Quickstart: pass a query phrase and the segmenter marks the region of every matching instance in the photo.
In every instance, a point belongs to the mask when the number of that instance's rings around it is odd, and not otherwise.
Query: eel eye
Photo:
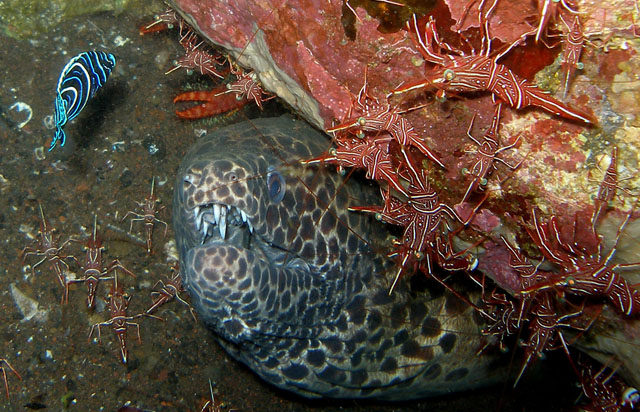
[[[482,178],[480,181],[480,185],[482,186],[486,186],[488,182],[489,181],[485,178]]]
[[[286,183],[283,177],[273,166],[269,166],[267,170],[267,187],[269,196],[273,202],[278,203],[283,200],[286,190]]]
[[[453,80],[456,76],[456,74],[453,70],[449,69],[446,69],[443,74],[443,78],[445,81],[449,81]]]

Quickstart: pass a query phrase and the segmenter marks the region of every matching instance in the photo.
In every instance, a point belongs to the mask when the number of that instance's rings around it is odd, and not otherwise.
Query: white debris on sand
[[[48,310],[40,309],[37,301],[26,295],[21,291],[12,283],[10,286],[10,291],[16,305],[24,317],[20,322],[25,322],[33,320],[39,323],[42,323],[46,321],[48,317]]]

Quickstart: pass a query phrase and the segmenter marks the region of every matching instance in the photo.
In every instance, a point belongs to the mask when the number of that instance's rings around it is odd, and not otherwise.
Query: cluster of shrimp
[[[110,315],[109,319],[92,325],[88,338],[90,339],[96,329],[99,341],[101,337],[101,326],[111,326],[118,340],[121,363],[127,363],[128,358],[127,339],[127,330],[131,327],[135,328],[140,343],[139,324],[135,321],[145,316],[156,318],[153,314],[161,305],[175,298],[191,308],[179,295],[182,290],[181,277],[176,267],[172,267],[172,274],[165,283],[161,280],[157,282],[151,295],[153,304],[145,311],[134,315],[128,315],[127,310],[132,296],[127,293],[118,277],[118,271],[133,278],[137,277],[116,258],[106,265],[103,256],[104,247],[98,227],[98,218],[94,216],[93,229],[84,243],[85,258],[81,265],[74,255],[68,254],[64,251],[70,244],[82,242],[71,237],[60,244],[60,237],[55,234],[56,230],[45,216],[42,205],[38,203],[40,218],[39,236],[35,247],[26,247],[22,253],[23,259],[39,259],[30,265],[33,273],[47,263],[63,290],[61,304],[68,304],[70,289],[72,284],[85,284],[87,289],[87,306],[90,311],[95,310],[98,293],[99,284],[105,281],[110,281],[110,289],[105,300]],[[158,200],[154,193],[154,181],[152,180],[151,191],[148,197],[138,204],[141,210],[128,212],[122,220],[131,218],[130,233],[134,223],[139,222],[144,224],[146,236],[146,250],[150,255],[152,251],[152,238],[155,223],[163,224],[166,232],[167,224],[156,216],[164,207],[157,208]],[[70,264],[78,265],[78,270],[72,270]]]
[[[515,385],[532,360],[543,356],[546,351],[563,348],[570,360],[569,343],[563,333],[563,328],[586,331],[595,319],[586,319],[584,305],[608,304],[624,316],[632,317],[640,313],[640,292],[617,272],[622,269],[640,267],[640,263],[622,264],[612,262],[620,236],[633,213],[633,208],[619,228],[613,248],[605,255],[602,250],[603,239],[596,229],[618,187],[616,149],[612,150],[611,161],[594,202],[594,212],[589,222],[575,222],[589,228],[589,243],[575,237],[568,239],[562,235],[555,216],[543,223],[535,209],[531,211],[531,224],[526,228],[533,242],[547,261],[554,265],[554,271],[544,272],[503,236],[500,241],[510,256],[509,264],[516,276],[517,289],[514,297],[494,289],[490,294],[486,292],[485,279],[472,272],[478,262],[467,254],[469,248],[457,253],[453,252],[452,235],[467,227],[488,196],[488,191],[468,216],[461,216],[460,210],[441,202],[425,168],[421,166],[426,160],[446,168],[403,114],[407,111],[389,104],[390,96],[435,87],[437,99],[484,91],[492,93],[495,104],[494,119],[481,140],[467,133],[478,146],[473,164],[461,172],[470,180],[460,204],[465,203],[476,192],[484,190],[491,175],[501,165],[515,174],[522,161],[514,165],[499,155],[518,145],[519,137],[504,145],[498,132],[503,105],[515,110],[531,106],[588,126],[598,124],[595,116],[558,100],[497,61],[531,36],[540,41],[552,19],[559,18],[568,28],[562,66],[565,72],[564,93],[568,92],[575,70],[581,68],[580,57],[584,41],[579,14],[575,5],[568,1],[541,1],[541,18],[537,28],[521,35],[517,40],[497,54],[491,52],[489,17],[497,5],[496,0],[491,4],[481,0],[478,6],[478,18],[483,40],[481,51],[468,53],[454,48],[440,39],[436,22],[431,16],[424,24],[415,15],[406,26],[423,58],[436,67],[422,80],[405,82],[382,101],[370,95],[366,80],[346,118],[339,124],[327,130],[333,137],[333,147],[322,156],[302,162],[333,164],[343,173],[346,167],[364,170],[367,178],[379,181],[383,206],[354,206],[350,210],[374,213],[376,218],[402,228],[402,239],[394,241],[394,248],[389,255],[397,260],[398,268],[389,293],[403,275],[420,272],[439,282],[471,305],[486,319],[487,326],[483,331],[503,350],[507,336],[521,335],[524,360]],[[624,387],[613,395],[605,408],[593,396],[596,391],[588,389],[607,383],[597,380],[593,374],[577,374],[594,410],[625,410],[634,406],[640,398],[634,389]],[[434,264],[447,271],[464,271],[484,289],[480,306],[470,302],[434,273]],[[453,232],[449,230],[449,220],[462,226]]]
[[[219,52],[209,47],[174,10],[170,9],[156,15],[154,21],[140,29],[140,35],[157,32],[178,27],[180,35],[179,42],[184,49],[184,55],[174,62],[174,66],[167,74],[181,68],[223,81],[230,74],[230,79],[212,90],[202,91],[193,91],[182,93],[174,98],[174,103],[183,102],[201,102],[196,105],[185,109],[176,111],[176,115],[181,118],[190,120],[217,115],[238,109],[253,101],[261,110],[264,102],[274,97],[263,90],[254,72],[246,71]],[[228,62],[228,68],[225,67]]]

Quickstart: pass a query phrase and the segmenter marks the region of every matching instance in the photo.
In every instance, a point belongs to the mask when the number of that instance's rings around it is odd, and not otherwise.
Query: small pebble
[[[133,174],[129,169],[125,168],[119,178],[119,180],[123,188],[129,187],[132,183],[133,179]]]
[[[9,107],[9,113],[13,121],[17,122],[17,128],[22,129],[32,118],[32,111],[31,107],[27,104],[23,102],[16,102]]]
[[[166,69],[169,60],[170,54],[168,50],[164,50],[166,51],[162,51],[155,56],[154,62],[159,69]]]

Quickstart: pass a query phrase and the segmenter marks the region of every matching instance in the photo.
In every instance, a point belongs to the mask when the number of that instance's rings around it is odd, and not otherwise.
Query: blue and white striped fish
[[[100,51],[82,52],[70,60],[63,69],[57,84],[55,106],[55,121],[56,129],[54,137],[48,150],[51,151],[59,140],[62,147],[65,143],[66,137],[63,128],[67,122],[75,118],[86,105],[88,101],[96,92],[105,83],[116,63],[115,57],[111,54]]]

